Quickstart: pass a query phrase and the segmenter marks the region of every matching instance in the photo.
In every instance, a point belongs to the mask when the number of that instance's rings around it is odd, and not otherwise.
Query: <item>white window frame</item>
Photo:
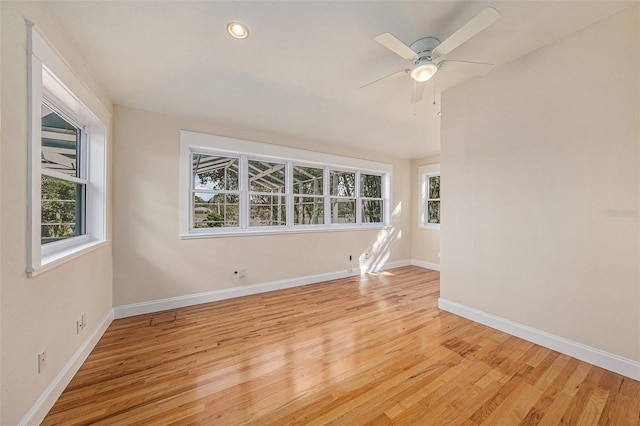
[[[384,196],[385,190],[385,181],[384,176],[379,173],[371,172],[361,172],[359,171],[357,175],[357,183],[358,187],[357,193],[358,197],[357,200],[360,220],[362,220],[362,207],[365,201],[383,201],[384,204],[384,197],[380,198],[364,197],[360,192],[361,179],[361,175],[363,174],[382,177],[381,182],[381,196]],[[383,209],[382,215],[383,223],[386,219],[385,215],[386,213]]]
[[[289,172],[292,166],[290,161],[285,161],[268,157],[262,157],[255,155],[248,155],[246,158],[246,167],[243,172],[243,176],[246,183],[246,198],[249,202],[246,205],[247,217],[246,228],[253,230],[276,230],[284,227],[282,225],[272,226],[251,225],[251,205],[250,200],[252,195],[281,196],[285,197],[285,222],[289,224],[289,212],[291,209],[291,201],[289,195],[291,188],[288,177],[290,173]],[[282,164],[285,170],[285,193],[270,193],[250,190],[249,181],[247,174],[249,170],[249,161],[261,161]],[[242,201],[240,201],[240,205],[242,206]]]
[[[320,165],[296,161],[291,162],[292,171],[289,179],[288,180],[291,190],[288,195],[290,198],[291,210],[291,219],[290,223],[292,223],[294,228],[300,230],[309,229],[313,230],[319,226],[327,225],[327,198],[329,197],[327,193],[328,189],[328,169]],[[323,176],[322,195],[297,194],[293,192],[293,167],[297,167],[295,166],[323,169]],[[323,210],[323,224],[294,224],[295,208],[295,201],[297,197],[308,198],[316,198],[322,200]]]
[[[242,196],[244,185],[242,178],[242,170],[243,164],[240,156],[234,155],[225,155],[226,158],[238,159],[238,190],[209,190],[195,189],[195,181],[194,183],[193,173],[191,173],[190,192],[190,203],[193,203],[195,194],[200,193],[205,193],[225,195],[236,195],[239,200]],[[193,155],[210,155],[210,152],[202,152],[195,150],[191,152],[191,157],[190,161],[193,165]],[[243,211],[238,211],[238,227],[228,227],[236,230],[242,222]],[[193,213],[190,217],[190,229],[203,229],[194,227],[194,216]]]
[[[28,26],[28,97],[29,103],[28,152],[29,159],[28,170],[28,236],[27,273],[30,278],[105,244],[107,235],[107,200],[106,193],[107,171],[107,132],[110,115],[106,109],[81,81],[48,41],[31,22],[27,22]],[[86,183],[85,216],[85,234],[44,245],[41,244],[41,179],[43,172],[41,165],[41,110],[44,97],[59,110],[74,121],[82,124],[86,135],[84,155],[86,171],[85,179]]]
[[[435,164],[422,166],[418,167],[418,183],[419,181],[418,190],[418,204],[419,208],[418,221],[418,227],[424,229],[440,229],[441,224],[428,223],[428,213],[426,205],[428,198],[428,178],[435,176],[440,176],[440,163]]]
[[[227,137],[180,130],[180,153],[179,230],[181,239],[215,237],[237,235],[256,235],[263,234],[372,229],[386,229],[390,227],[391,183],[393,168],[391,164],[347,157]],[[240,157],[241,185],[241,197],[246,199],[244,205],[241,199],[241,224],[239,228],[192,228],[191,188],[193,179],[191,155],[193,152],[209,155]],[[358,185],[359,171],[369,174],[381,175],[383,179],[383,200],[384,206],[383,223],[360,223],[358,215],[354,224],[330,224],[329,169],[335,169],[356,172],[356,185]],[[286,164],[286,179],[287,225],[274,227],[248,227],[248,184],[245,176],[248,159],[260,159],[273,162],[281,162]],[[292,178],[294,165],[323,168],[324,224],[312,225],[293,225],[293,191]],[[356,187],[356,209],[360,200]]]
[[[325,213],[325,218],[329,218],[327,224],[333,227],[350,227],[361,222],[359,216],[360,211],[359,198],[359,171],[354,169],[335,167],[329,167],[327,171],[328,190],[326,204],[328,209]],[[355,181],[354,184],[354,195],[351,197],[342,197],[335,195],[331,195],[330,191],[331,191],[330,179],[331,171],[341,173],[353,173]],[[332,199],[339,199],[341,198],[353,200],[354,204],[354,213],[355,223],[332,223],[332,216],[331,203]]]

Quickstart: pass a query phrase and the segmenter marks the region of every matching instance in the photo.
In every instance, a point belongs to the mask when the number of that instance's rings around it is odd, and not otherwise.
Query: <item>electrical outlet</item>
[[[78,319],[76,322],[76,327],[77,335],[78,333],[79,335],[83,328],[82,323],[82,319]]]
[[[238,270],[238,274],[239,278],[245,278],[246,276],[246,269],[244,268]]]
[[[233,281],[239,281],[239,273],[238,271],[234,271],[233,276]]]
[[[82,325],[82,329],[84,329],[85,328],[87,324],[86,319],[86,315],[87,317],[86,313],[84,314],[83,314],[81,319]]]
[[[47,362],[47,357],[46,350],[43,350],[42,352],[38,354],[38,373],[42,373],[42,371],[46,368]]]

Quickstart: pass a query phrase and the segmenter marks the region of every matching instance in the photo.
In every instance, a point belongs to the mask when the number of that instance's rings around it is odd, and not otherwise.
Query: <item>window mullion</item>
[[[362,198],[360,192],[360,171],[356,171],[355,176],[355,189],[356,203],[355,210],[356,208],[355,215],[356,215],[355,220],[355,224],[362,224],[362,220],[361,216],[362,212]]]
[[[285,168],[285,193],[286,215],[286,228],[292,228],[294,224],[294,211],[293,180],[293,161],[287,161]]]
[[[248,229],[248,222],[250,203],[249,187],[248,185],[249,181],[248,172],[249,174],[248,162],[248,158],[245,154],[240,157],[239,168],[239,175],[240,197],[240,229]]]
[[[331,198],[330,194],[329,171],[329,167],[323,167],[323,179],[324,213],[324,223],[327,227],[331,225]]]

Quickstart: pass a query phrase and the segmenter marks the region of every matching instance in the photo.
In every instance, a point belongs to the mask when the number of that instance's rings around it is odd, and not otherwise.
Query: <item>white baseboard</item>
[[[427,269],[433,270],[440,271],[440,265],[438,264],[428,262],[414,259],[404,260],[389,262],[378,265],[374,264],[370,265],[366,265],[363,269],[363,273],[373,272],[377,272],[390,269],[407,266],[415,266]]]
[[[31,426],[40,424],[89,355],[114,319],[112,309],[107,315],[80,347],[46,389],[20,422],[19,425]]]
[[[449,312],[531,342],[548,348],[572,357],[636,380],[640,380],[640,362],[629,359],[610,353],[573,341],[490,314],[441,298],[438,302],[438,307],[443,310]]]
[[[411,259],[411,265],[433,270],[440,271],[440,265],[435,263],[432,263],[415,259]]]
[[[352,272],[346,271],[327,273],[270,282],[193,294],[114,307],[114,318],[118,319],[138,315],[173,309],[205,303],[245,296],[316,283],[353,276],[360,275],[360,269],[354,269]]]
[[[256,294],[337,279],[358,275],[362,273],[375,272],[414,264],[412,260],[402,260],[382,264],[364,265],[362,269],[356,268],[351,272],[345,271],[333,272],[276,281],[213,291],[131,304],[114,307],[114,318],[117,319],[189,306]],[[422,266],[434,269],[432,264],[428,264],[433,267]]]
[[[373,258],[361,264],[361,270],[362,274],[374,272],[379,272],[385,270],[411,265],[411,260],[404,260],[382,263],[378,263]]]

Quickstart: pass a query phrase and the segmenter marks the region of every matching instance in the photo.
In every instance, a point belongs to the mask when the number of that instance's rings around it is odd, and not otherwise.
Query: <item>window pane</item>
[[[239,195],[231,194],[194,193],[193,220],[194,228],[234,227],[239,227]]]
[[[250,195],[250,213],[249,222],[250,226],[282,226],[286,225],[286,211],[285,196],[273,195]]]
[[[370,198],[382,198],[382,176],[376,175],[372,175],[361,173],[360,178],[360,196]]]
[[[362,205],[362,223],[379,223],[383,222],[383,218],[382,214],[383,210],[383,200],[363,200]]]
[[[293,190],[294,194],[317,195],[323,195],[323,168],[317,168],[298,166],[293,166]]]
[[[331,223],[355,223],[355,199],[345,199],[331,198]]]
[[[41,243],[44,244],[84,234],[83,229],[85,185],[70,182],[42,175],[41,180]]]
[[[193,181],[194,189],[220,190],[235,191],[239,190],[239,177],[238,179],[239,161],[237,158],[203,155],[194,153],[192,157],[193,171]]]
[[[320,224],[324,224],[324,199],[320,197],[295,197],[294,204],[294,223],[297,225]]]
[[[330,170],[330,194],[334,196],[345,197],[355,197],[355,173],[351,172],[343,172]]]
[[[428,223],[432,223],[439,224],[440,222],[440,201],[428,201]]]
[[[433,176],[429,177],[429,199],[439,199],[440,197],[440,176]]]
[[[281,193],[285,193],[285,164],[268,162],[264,161],[251,160],[248,162],[249,174],[249,190],[253,192]]]
[[[42,113],[42,130],[41,159],[42,169],[54,171],[76,177],[81,177],[79,173],[77,161],[79,154],[79,140],[81,133],[79,129],[43,104],[41,109]]]

